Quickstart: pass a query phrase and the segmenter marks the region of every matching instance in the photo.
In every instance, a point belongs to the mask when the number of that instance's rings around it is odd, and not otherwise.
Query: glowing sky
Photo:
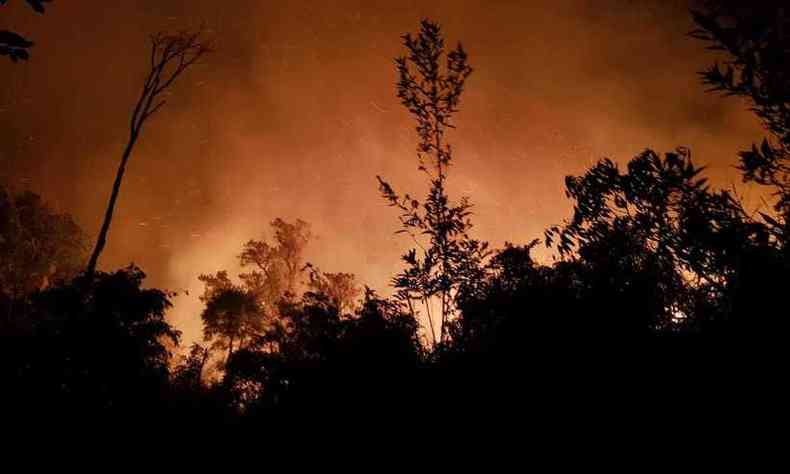
[[[198,273],[233,268],[241,243],[266,231],[274,217],[307,219],[317,237],[307,255],[324,270],[356,273],[361,280],[381,289],[399,267],[398,256],[408,243],[392,233],[398,228],[395,216],[378,196],[375,175],[384,175],[399,189],[417,193],[425,188],[416,169],[412,123],[395,99],[393,58],[401,52],[399,35],[415,30],[422,16],[440,21],[451,44],[461,39],[475,68],[464,97],[453,142],[457,151],[450,179],[453,192],[469,194],[476,205],[477,235],[498,247],[505,241],[525,242],[541,235],[543,229],[565,217],[570,206],[563,194],[563,178],[606,156],[623,161],[647,147],[665,151],[681,144],[692,147],[697,162],[709,164],[715,183],[728,186],[740,180],[731,169],[737,149],[760,137],[759,126],[741,103],[706,94],[694,74],[711,59],[700,44],[685,35],[691,29],[684,1],[573,0],[531,1],[365,1],[141,0],[126,2],[56,0],[45,16],[36,16],[20,1],[0,9],[0,26],[21,32],[37,41],[31,62],[16,65],[0,60],[5,86],[0,93],[0,179],[38,191],[61,209],[72,213],[94,238],[126,137],[128,113],[138,93],[146,67],[147,33],[206,24],[216,39],[217,53],[178,84],[167,108],[149,124],[130,163],[102,267],[115,268],[133,261],[149,273],[151,284],[175,290],[192,289],[193,298],[179,297],[173,318],[189,340],[199,334]]]

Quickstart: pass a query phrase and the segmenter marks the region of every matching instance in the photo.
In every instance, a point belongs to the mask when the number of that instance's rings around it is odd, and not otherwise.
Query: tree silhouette
[[[508,244],[491,258],[487,265],[486,276],[478,281],[472,291],[465,291],[459,300],[460,316],[451,326],[452,344],[439,358],[441,363],[463,360],[485,361],[494,364],[504,361],[520,361],[525,359],[523,353],[537,346],[543,347],[554,344],[554,351],[559,346],[566,347],[573,333],[584,331],[581,324],[585,310],[580,303],[580,287],[575,267],[562,262],[553,266],[543,266],[534,260],[531,253],[539,241],[535,240],[524,246]]]
[[[356,282],[354,275],[349,273],[325,273],[310,264],[307,265],[310,271],[308,286],[315,293],[326,295],[329,299],[330,303],[336,307],[342,315],[345,311],[353,312],[357,297],[361,294],[361,290]]]
[[[264,318],[254,296],[243,288],[231,284],[226,287],[215,291],[209,297],[203,297],[206,307],[201,315],[204,327],[204,339],[208,342],[213,342],[212,349],[227,349],[226,361],[230,359],[235,348],[242,348],[264,329]]]
[[[167,103],[164,96],[180,76],[210,51],[210,46],[201,38],[201,32],[183,32],[175,34],[160,33],[151,37],[150,69],[139,98],[130,118],[130,135],[120,163],[112,189],[108,205],[95,247],[89,259],[86,273],[91,276],[95,271],[98,260],[105,246],[121,185],[130,156],[146,122]]]
[[[784,2],[770,1],[747,5],[733,0],[710,0],[703,2],[703,7],[692,12],[697,28],[691,35],[710,44],[710,49],[723,52],[727,55],[722,64],[717,63],[701,73],[703,82],[713,90],[744,98],[751,104],[752,111],[760,118],[770,135],[760,146],[753,145],[751,149],[740,153],[740,168],[745,180],[773,187],[778,198],[775,207],[783,222],[774,225],[770,216],[766,217],[779,234],[786,235],[787,218],[790,213],[790,12]]]
[[[201,387],[204,370],[210,355],[210,351],[199,344],[195,343],[191,345],[188,353],[182,357],[180,362],[173,371],[172,378],[175,385],[189,390],[193,390]]]
[[[780,334],[788,328],[781,315],[786,309],[778,296],[782,291],[782,284],[790,274],[790,250],[787,238],[790,233],[790,48],[790,15],[784,2],[770,1],[747,5],[731,0],[708,0],[691,13],[698,28],[690,34],[710,44],[710,48],[725,53],[723,64],[716,63],[701,73],[703,82],[713,90],[746,99],[769,135],[762,143],[740,153],[740,169],[745,182],[753,182],[773,189],[775,200],[772,212],[760,213],[761,222],[751,222],[748,231],[734,233],[730,253],[736,256],[733,260],[729,286],[732,290],[726,306],[729,315],[728,326],[744,333]]]
[[[244,408],[246,417],[253,420],[260,418],[270,420],[274,416],[287,420],[294,415],[315,414],[354,409],[389,398],[395,399],[407,393],[403,371],[413,370],[420,365],[423,353],[417,334],[417,323],[402,303],[380,298],[368,289],[360,308],[352,315],[342,315],[326,295],[308,292],[299,300],[283,302],[281,313],[288,329],[279,335],[275,351],[252,346],[235,353],[228,365],[224,385],[231,388],[234,402]]]
[[[14,63],[20,60],[25,60],[29,59],[29,50],[34,44],[34,43],[14,32],[4,30],[0,30],[0,55],[8,56]],[[42,14],[45,12],[44,4],[52,2],[50,0],[25,0],[37,13]],[[0,6],[4,6],[8,0],[0,0]]]
[[[239,257],[242,267],[251,269],[239,275],[242,284],[235,284],[226,271],[220,271],[215,274],[200,275],[199,279],[205,286],[201,300],[207,305],[202,315],[204,325],[204,339],[212,343],[212,349],[227,349],[226,362],[230,360],[235,348],[240,349],[249,344],[267,344],[271,347],[277,344],[283,331],[285,322],[281,316],[281,309],[297,297],[299,278],[306,267],[304,263],[304,251],[310,239],[310,225],[300,219],[290,223],[278,218],[271,222],[271,226],[274,230],[274,242],[270,243],[264,240],[250,240],[245,244]]]
[[[37,290],[42,290],[59,281],[69,279],[78,273],[86,253],[85,237],[82,231],[69,215],[56,213],[37,195],[31,192],[25,192],[16,194],[0,185],[0,307],[10,324],[15,306],[21,309],[19,303]]]
[[[469,237],[471,205],[465,196],[458,204],[452,204],[446,190],[447,171],[452,162],[452,148],[446,141],[447,130],[453,127],[450,119],[457,111],[464,85],[472,70],[467,61],[467,55],[461,45],[446,53],[441,30],[438,24],[423,19],[418,36],[403,35],[403,43],[408,51],[408,55],[395,59],[400,80],[397,85],[398,98],[416,120],[419,139],[417,150],[419,168],[430,180],[430,189],[423,204],[406,193],[402,196],[395,192],[389,183],[378,176],[380,191],[389,204],[400,211],[401,232],[409,235],[419,247],[402,256],[407,268],[393,279],[397,294],[416,313],[415,303],[423,306],[428,318],[431,338],[434,344],[445,342],[447,338],[447,323],[454,316],[455,296],[467,278],[474,278],[475,271],[486,254],[486,245]],[[433,302],[438,298],[438,314],[434,315]],[[421,241],[425,236],[429,240],[425,246]],[[446,55],[446,65],[441,64]]]
[[[34,293],[27,303],[25,328],[17,327],[17,333],[3,345],[0,359],[8,387],[7,394],[17,399],[17,408],[30,407],[23,411],[27,418],[42,416],[50,423],[64,416],[72,416],[83,421],[94,419],[139,416],[152,421],[156,420],[168,387],[171,355],[166,342],[176,346],[181,334],[167,323],[165,315],[170,306],[171,294],[159,290],[142,288],[145,274],[134,266],[112,273],[97,272],[90,280],[84,274],[69,282],[59,282],[43,291]]]
[[[747,246],[758,244],[765,232],[763,227],[751,222],[737,199],[725,191],[712,191],[701,174],[703,170],[692,163],[690,152],[682,148],[661,157],[649,149],[629,162],[626,172],[621,172],[616,164],[609,160],[602,160],[583,176],[566,178],[567,195],[574,200],[574,215],[564,226],[551,228],[546,233],[546,244],[550,246],[556,241],[561,254],[593,269],[590,278],[608,278],[623,288],[636,288],[636,282],[626,283],[634,277],[653,286],[650,297],[653,302],[649,323],[655,330],[671,328],[678,315],[682,315],[684,324],[690,323],[703,313],[707,313],[731,296],[732,282],[738,271],[741,254]],[[697,307],[700,302],[707,302],[707,308]],[[594,292],[603,293],[604,289],[599,288]]]
[[[285,297],[295,296],[299,282],[299,278],[304,269],[304,251],[311,238],[310,225],[298,218],[293,224],[277,218],[270,224],[274,231],[274,242],[270,244],[263,240],[251,240],[246,243],[239,257],[242,267],[253,269],[239,276],[250,290],[257,295],[260,303],[273,312],[279,300]]]

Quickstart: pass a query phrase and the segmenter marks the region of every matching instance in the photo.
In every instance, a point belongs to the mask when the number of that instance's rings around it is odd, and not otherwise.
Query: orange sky
[[[317,237],[307,255],[324,270],[352,272],[375,288],[384,289],[408,242],[395,235],[397,217],[378,196],[375,175],[382,174],[398,189],[416,193],[426,188],[415,168],[413,123],[395,99],[393,58],[401,52],[399,35],[415,30],[422,16],[441,22],[451,43],[461,39],[476,70],[468,83],[452,141],[457,152],[450,178],[453,192],[469,194],[476,206],[477,236],[499,247],[506,241],[525,242],[542,235],[542,230],[566,216],[570,207],[563,193],[563,176],[579,172],[604,155],[622,162],[647,147],[665,151],[681,144],[692,148],[697,162],[708,164],[715,183],[727,186],[740,181],[732,169],[737,149],[760,137],[760,128],[741,103],[706,94],[694,74],[710,60],[702,46],[685,35],[690,28],[684,1],[574,0],[532,1],[361,1],[145,0],[122,2],[56,0],[44,16],[36,16],[20,1],[0,9],[0,25],[36,39],[31,62],[16,65],[0,60],[5,86],[0,93],[0,179],[38,191],[64,211],[71,212],[94,238],[126,136],[129,111],[138,93],[146,63],[147,33],[206,24],[216,37],[217,53],[178,84],[167,108],[148,125],[130,163],[102,267],[115,268],[133,261],[149,273],[151,284],[175,290],[192,289],[193,298],[179,297],[172,318],[191,340],[200,333],[197,274],[233,267],[242,242],[263,234],[274,217],[309,220]]]

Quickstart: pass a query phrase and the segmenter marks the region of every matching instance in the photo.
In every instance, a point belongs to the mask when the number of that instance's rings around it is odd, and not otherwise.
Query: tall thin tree
[[[85,272],[90,276],[95,273],[98,260],[105,246],[114,211],[122,182],[130,156],[146,122],[166,104],[165,94],[182,74],[201,59],[206,54],[211,51],[211,46],[202,39],[202,31],[171,34],[160,33],[151,37],[150,69],[139,98],[130,119],[130,135],[119,166],[102,226],[94,249]]]
[[[424,307],[429,325],[430,335],[434,344],[448,342],[448,323],[455,313],[455,299],[468,280],[473,280],[480,268],[480,262],[487,256],[487,245],[469,237],[471,205],[465,196],[457,203],[451,202],[446,189],[447,172],[452,163],[453,150],[446,138],[446,133],[455,126],[450,122],[458,108],[466,79],[472,72],[466,53],[460,44],[448,52],[439,25],[428,20],[423,20],[417,37],[407,33],[402,38],[408,54],[396,59],[398,75],[397,94],[402,104],[416,118],[419,141],[417,146],[418,168],[430,181],[430,189],[423,203],[406,194],[402,196],[394,191],[389,183],[378,176],[380,191],[389,205],[400,210],[401,232],[410,235],[420,250],[414,249],[402,256],[407,268],[393,279],[398,298],[406,302],[414,315],[415,303]]]

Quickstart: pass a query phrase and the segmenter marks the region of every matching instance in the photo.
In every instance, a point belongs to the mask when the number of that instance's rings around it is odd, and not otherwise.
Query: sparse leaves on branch
[[[732,96],[743,97],[750,105],[752,110],[763,123],[770,136],[760,144],[740,153],[741,162],[739,167],[745,180],[774,188],[776,197],[775,208],[785,222],[790,214],[790,9],[786,2],[778,1],[753,2],[747,5],[734,0],[710,0],[703,2],[702,7],[692,12],[697,27],[690,35],[708,43],[710,49],[724,53],[725,59],[701,72],[702,81],[713,90]]]
[[[129,127],[129,138],[121,159],[111,193],[108,205],[98,237],[85,272],[90,276],[95,272],[98,260],[105,247],[116,204],[128,161],[146,122],[166,104],[165,96],[176,81],[186,70],[197,63],[207,54],[212,51],[212,47],[203,37],[203,31],[181,32],[174,34],[159,33],[151,37],[151,43],[149,71],[138,100],[131,115]]]
[[[21,60],[29,60],[29,50],[35,43],[14,32],[2,30],[0,30],[0,56],[8,56],[14,62]],[[52,1],[50,0],[25,0],[37,13],[43,14],[45,10],[43,5]],[[8,0],[0,0],[0,6],[5,6]]]
[[[424,201],[420,201],[407,194],[401,196],[382,177],[377,177],[381,194],[391,207],[398,209],[402,229],[397,232],[409,235],[416,247],[402,257],[407,267],[392,280],[398,297],[407,303],[412,313],[416,313],[416,304],[424,308],[429,324],[429,333],[434,344],[445,342],[448,338],[447,325],[455,313],[455,298],[469,279],[474,277],[487,253],[487,245],[469,237],[471,205],[465,196],[457,203],[452,203],[445,189],[447,170],[452,163],[453,149],[446,140],[447,130],[455,127],[451,120],[458,108],[466,80],[473,70],[467,61],[467,54],[460,44],[447,53],[439,24],[423,20],[417,37],[407,34],[402,37],[407,54],[395,60],[398,74],[397,93],[398,97],[417,122],[416,130],[419,138],[417,147],[418,169],[428,177],[430,189]]]

